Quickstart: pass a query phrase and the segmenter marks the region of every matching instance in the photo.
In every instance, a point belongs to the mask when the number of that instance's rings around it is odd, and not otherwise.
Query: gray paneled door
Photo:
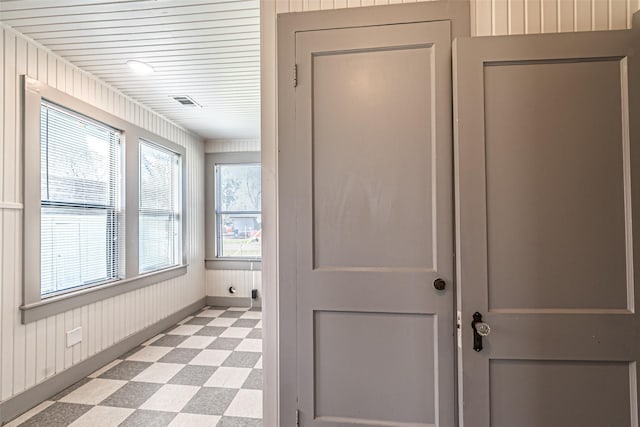
[[[301,32],[296,35],[297,86],[295,95],[296,123],[296,173],[280,179],[295,181],[296,237],[297,261],[296,265],[298,368],[298,401],[301,426],[452,426],[454,422],[454,384],[452,180],[451,63],[450,21],[430,22]],[[444,290],[435,290],[433,282],[440,277],[448,284]]]
[[[454,54],[457,96],[456,108],[456,142],[458,277],[461,307],[462,421],[466,427],[638,427],[638,376],[636,364],[640,356],[640,319],[638,315],[640,271],[640,199],[639,58],[632,56],[633,31],[466,39],[456,40]],[[473,349],[473,313],[480,312],[491,329],[480,352]]]

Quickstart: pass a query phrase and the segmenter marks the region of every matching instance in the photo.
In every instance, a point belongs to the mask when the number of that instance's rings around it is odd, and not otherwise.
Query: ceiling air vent
[[[180,95],[182,96],[173,96],[171,97],[179,103],[185,106],[197,107],[201,107],[201,105],[196,102],[190,97],[185,95]]]

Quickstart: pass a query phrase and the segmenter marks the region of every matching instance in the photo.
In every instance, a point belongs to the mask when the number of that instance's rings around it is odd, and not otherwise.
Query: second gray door
[[[457,165],[458,253],[462,324],[462,420],[467,427],[638,427],[638,374],[636,365],[640,357],[639,276],[640,208],[640,140],[637,103],[640,98],[638,57],[633,55],[631,31],[466,39],[456,40],[457,90]],[[481,348],[474,349],[472,320],[477,311],[491,328]]]
[[[297,276],[298,401],[301,426],[452,426],[454,422],[453,294],[450,21],[435,22],[303,32],[296,35],[296,58],[298,77],[295,99],[296,117],[296,173],[280,179],[295,180],[296,218]],[[442,291],[433,286],[437,278],[447,285]]]

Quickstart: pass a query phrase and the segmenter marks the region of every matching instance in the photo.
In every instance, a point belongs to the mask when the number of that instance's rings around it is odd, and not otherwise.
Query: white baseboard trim
[[[114,360],[121,355],[141,344],[205,306],[207,299],[203,298],[173,314],[142,330],[131,335],[110,347],[94,355],[72,367],[55,375],[48,379],[3,402],[0,402],[0,426],[15,418],[49,398],[84,378]]]

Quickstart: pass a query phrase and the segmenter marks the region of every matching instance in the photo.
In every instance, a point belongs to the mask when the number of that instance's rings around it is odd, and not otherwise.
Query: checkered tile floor
[[[142,427],[181,426],[197,427],[202,426],[262,426],[262,397],[261,312],[255,309],[207,307],[104,367],[10,423],[6,426],[88,427],[138,426]]]

